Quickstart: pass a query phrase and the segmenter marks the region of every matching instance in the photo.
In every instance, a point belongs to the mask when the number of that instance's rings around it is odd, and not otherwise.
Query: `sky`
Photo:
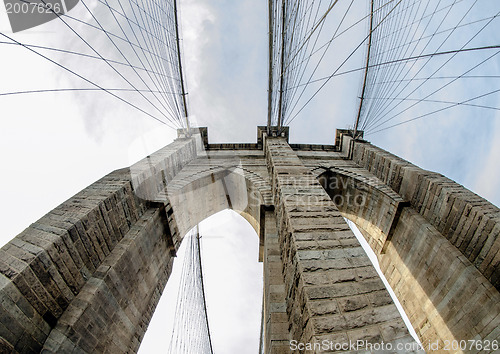
[[[172,141],[176,132],[102,92],[60,92],[6,96],[0,96],[1,117],[0,142],[0,157],[3,165],[0,176],[1,210],[0,243],[4,244],[30,224],[59,204],[107,173],[131,164]],[[256,125],[265,125],[267,117],[267,1],[181,0],[183,47],[191,121],[193,125],[208,126],[210,142],[256,142]],[[495,204],[500,206],[500,119],[498,111],[468,110],[462,108],[450,110],[366,137],[369,141],[423,168],[441,173],[472,190]],[[241,274],[227,274],[235,279],[249,279],[238,287],[246,293],[248,284],[257,284],[260,280],[259,265],[249,249],[252,242],[257,245],[256,236],[248,225],[228,211],[201,225],[208,235],[203,243],[205,258],[209,311],[215,312],[214,318],[224,318],[223,309],[217,309],[217,299],[224,292],[210,291],[218,288],[216,274],[224,270],[208,260],[226,246]],[[358,102],[360,72],[343,79],[332,80],[290,126],[291,142],[333,144],[336,128],[345,128],[352,125]],[[56,66],[22,48],[0,43],[0,93],[21,90],[87,86]],[[21,41],[77,50],[78,42],[58,21],[51,22],[14,35]],[[75,68],[111,87],[118,82],[103,67],[84,59],[61,55],[54,57],[70,67]],[[221,344],[229,354],[233,344],[247,349],[242,343],[255,343],[243,325],[222,327],[214,322],[214,337],[231,329],[231,344]],[[149,352],[162,352],[168,332],[166,324],[158,323],[152,339],[158,350],[147,344]],[[462,83],[443,93],[445,97],[476,90],[476,86]],[[260,319],[240,317],[253,311],[238,311],[235,315],[257,333]],[[5,10],[0,6],[0,32],[12,36]],[[91,21],[80,2],[71,12],[72,16]],[[260,315],[261,294],[257,290],[251,298],[253,309]],[[106,51],[107,43],[92,33],[96,49]],[[347,37],[336,47],[334,55],[346,49],[353,37]],[[499,34],[492,30],[487,36],[490,43],[500,43]],[[500,71],[498,57],[492,64],[492,68]],[[97,4],[88,2],[96,12],[100,11]],[[500,6],[494,2],[482,1],[490,6]],[[364,23],[354,37],[366,29]],[[364,2],[357,11],[366,10]],[[355,60],[362,62],[362,52]],[[125,95],[126,99],[135,100],[132,95]]]

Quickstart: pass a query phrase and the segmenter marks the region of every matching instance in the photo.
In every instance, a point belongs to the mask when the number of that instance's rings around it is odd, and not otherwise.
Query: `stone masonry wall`
[[[110,253],[144,211],[144,205],[133,193],[128,170],[120,170],[110,174],[73,197],[36,222],[12,240],[0,250],[0,278],[2,282],[0,297],[3,302],[0,308],[1,317],[0,334],[4,341],[4,345],[20,352],[39,352],[48,335],[62,314]]]
[[[264,353],[269,354],[276,354],[289,353],[290,341],[288,318],[286,311],[286,298],[285,287],[283,277],[283,268],[275,216],[273,211],[264,211],[265,215],[264,219],[265,225],[263,271],[264,281],[263,314],[263,336],[264,340],[263,345]]]
[[[334,183],[327,184],[327,189],[341,212],[357,225],[377,256],[382,270],[403,307],[425,348],[443,351],[448,342],[448,352],[455,352],[450,344],[477,340],[478,347],[494,340],[500,340],[500,294],[469,260],[432,225],[408,203],[377,177],[351,160],[339,160],[336,156],[332,156],[300,152],[301,160],[315,175],[335,178]],[[383,213],[390,217],[392,211],[383,206],[395,204],[399,210],[396,217],[383,218]],[[357,192],[367,201],[360,207],[351,199]],[[378,241],[387,239],[389,227],[391,236],[388,242],[383,242],[384,248]],[[351,203],[347,202],[346,195],[350,195]],[[382,225],[373,229],[372,225]],[[384,231],[381,235],[379,229]]]
[[[132,226],[130,230],[87,282],[78,295],[61,317],[44,345],[44,353],[69,353],[73,351],[91,353],[133,353],[137,351],[157,303],[172,269],[173,259],[170,254],[169,247],[161,219],[161,215],[159,209],[151,209],[146,211],[137,223]]]
[[[375,342],[413,342],[392,300],[365,253],[330,198],[311,172],[306,168],[283,138],[267,138],[265,146],[278,218],[279,239],[284,270],[285,288],[287,299],[287,311],[290,332],[293,339],[303,343],[321,343],[324,339],[336,343],[344,343],[355,342],[360,339]]]
[[[430,343],[439,343],[439,349],[443,349],[447,343],[478,340],[478,345],[489,343],[495,340],[500,342],[500,294],[478,270],[467,259],[418,213],[411,208],[404,208],[392,239],[387,248],[386,253],[379,257],[380,266],[396,295],[403,305],[406,313],[423,344],[428,348]],[[476,346],[468,346],[472,353]],[[450,344],[447,352],[453,352]]]
[[[31,225],[0,250],[0,352],[39,352],[43,348],[48,352],[136,352],[170,273],[173,255],[182,237],[168,193],[163,193],[169,184],[180,186],[210,182],[226,170],[232,176],[221,186],[193,195],[191,205],[205,202],[207,211],[180,225],[183,230],[213,209],[215,202],[221,208],[237,208],[259,229],[258,222],[264,220],[267,236],[262,241],[265,266],[264,345],[276,353],[287,352],[287,339],[316,344],[324,341],[347,344],[360,340],[372,342],[414,343],[397,310],[368,258],[332,200],[311,171],[331,159],[335,168],[347,168],[366,176],[373,174],[377,178],[366,185],[348,181],[352,189],[365,188],[373,197],[365,209],[351,210],[360,223],[374,219],[364,227],[380,235],[373,243],[381,254],[382,268],[405,305],[418,332],[424,339],[467,338],[497,339],[500,335],[500,295],[500,214],[498,208],[441,175],[425,171],[367,143],[352,143],[344,136],[343,146],[351,152],[338,153],[331,147],[311,148],[312,159],[305,165],[306,155],[299,157],[283,138],[264,138],[264,151],[247,150],[237,164],[223,165],[233,152],[210,151],[197,166],[200,144],[193,138],[179,139],[129,168],[111,173],[68,200]],[[390,187],[405,203],[386,201],[378,194],[380,181]],[[392,239],[385,238],[390,220],[395,220]],[[274,204],[274,211],[267,210],[262,220],[259,207]],[[249,203],[244,199],[256,194],[255,203]],[[184,170],[190,177],[183,181],[179,172]],[[200,177],[196,172],[207,166],[206,174]],[[392,218],[396,205],[399,218]],[[210,193],[218,193],[217,198],[210,199]]]
[[[38,352],[62,315],[96,273],[124,237],[138,221],[146,210],[146,202],[137,196],[148,196],[160,188],[162,183],[166,183],[189,161],[197,155],[193,139],[180,139],[130,168],[119,170],[111,173],[80,192],[31,225],[2,248],[0,254],[0,351],[29,352]]]

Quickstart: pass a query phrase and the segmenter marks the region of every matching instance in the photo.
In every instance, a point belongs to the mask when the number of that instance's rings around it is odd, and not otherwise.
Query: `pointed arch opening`
[[[141,348],[141,352],[151,352],[156,338],[169,339],[171,325],[166,324],[173,316],[179,282],[178,278],[183,262],[185,243],[181,241],[194,226],[199,225],[201,238],[203,271],[209,320],[214,348],[214,352],[223,353],[255,353],[259,347],[263,291],[263,264],[259,262],[262,247],[260,243],[262,218],[260,207],[270,202],[270,188],[264,178],[238,163],[222,166],[207,159],[198,159],[180,171],[166,187],[164,193],[158,198],[169,202],[172,208],[172,217],[177,228],[178,239],[174,241],[178,252],[174,263],[173,270],[147,332]]]
[[[246,219],[231,209],[223,209],[200,222],[203,272],[205,284],[208,313],[214,351],[218,353],[254,353],[258,351],[261,322],[262,292],[262,263],[258,262],[259,245],[256,232]],[[169,280],[140,347],[139,353],[161,353],[167,348],[170,340],[181,272],[184,260],[186,243],[184,241],[180,248]]]

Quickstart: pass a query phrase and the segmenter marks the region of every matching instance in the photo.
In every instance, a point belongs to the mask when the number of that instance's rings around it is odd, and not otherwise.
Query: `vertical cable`
[[[267,131],[268,136],[270,132],[272,113],[272,107],[273,85],[273,36],[273,0],[268,0],[268,10],[269,42],[269,53],[268,82],[268,110]]]
[[[179,70],[180,79],[181,87],[181,92],[183,104],[184,112],[183,111],[186,124],[187,134],[189,137],[190,133],[190,127],[189,123],[187,105],[186,98],[186,94],[184,84],[182,65],[180,46],[179,30],[178,15],[177,4],[177,0],[173,0],[174,9],[175,31],[176,35],[177,55]]]
[[[356,141],[359,122],[361,115],[363,104],[366,88],[367,80],[369,69],[371,49],[373,30],[373,24],[374,4],[374,0],[371,0],[370,19],[369,31],[368,46],[366,60],[366,64],[360,101],[358,112],[355,122],[353,134],[353,139]]]
[[[280,82],[279,98],[278,111],[278,120],[277,127],[279,131],[281,129],[283,109],[282,110],[283,102],[283,96],[284,80],[285,76],[284,72],[285,50],[286,27],[285,29],[286,21],[286,5],[285,7],[286,0],[282,0],[282,21],[281,52],[281,59]]]

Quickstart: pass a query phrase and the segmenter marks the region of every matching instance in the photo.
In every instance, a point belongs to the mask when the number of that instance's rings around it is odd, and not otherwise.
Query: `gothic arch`
[[[391,229],[399,216],[398,211],[404,203],[403,199],[388,187],[381,183],[375,178],[369,178],[362,176],[350,171],[337,168],[330,168],[322,167],[315,170],[318,180],[339,209],[343,216],[356,224],[374,251],[378,254],[382,253],[387,241],[391,234]]]
[[[151,194],[163,185],[163,189],[158,192],[148,201],[139,198],[138,202],[143,203],[144,212],[120,241],[120,247],[114,248],[86,283],[59,319],[45,342],[45,348],[54,351],[69,351],[78,348],[92,353],[91,347],[97,343],[97,351],[105,348],[115,352],[127,352],[124,343],[130,348],[137,349],[171,272],[175,254],[185,234],[194,226],[208,217],[224,209],[232,209],[246,219],[261,238],[260,225],[264,220],[260,206],[270,202],[270,186],[259,175],[238,164],[206,165],[207,159],[202,157],[190,161],[169,177],[160,169],[148,166],[141,174],[141,182],[128,187],[133,195],[133,189],[141,191],[142,195]],[[90,325],[103,332],[98,340],[85,328]],[[104,328],[97,327],[108,322],[112,324]],[[132,178],[138,175],[137,169],[130,174]],[[132,331],[125,335],[124,328]],[[120,170],[125,176],[130,172]],[[262,250],[262,239],[259,243]],[[120,289],[118,294],[115,289]]]
[[[183,170],[167,185],[165,197],[172,205],[176,222],[181,236],[201,221],[218,212],[225,209],[230,209],[237,212],[251,224],[258,236],[260,232],[260,206],[273,204],[269,184],[257,174],[246,168],[239,165],[223,166],[217,165],[206,168],[196,168]]]

